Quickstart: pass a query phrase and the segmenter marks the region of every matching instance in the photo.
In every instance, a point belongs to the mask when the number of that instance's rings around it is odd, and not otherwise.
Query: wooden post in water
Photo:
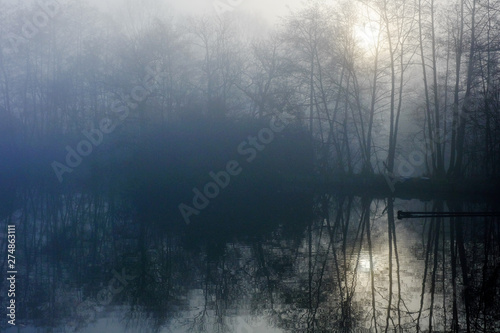
[[[437,217],[489,217],[500,216],[500,212],[405,212],[401,210],[397,212],[397,218],[400,220],[408,218],[416,218]]]

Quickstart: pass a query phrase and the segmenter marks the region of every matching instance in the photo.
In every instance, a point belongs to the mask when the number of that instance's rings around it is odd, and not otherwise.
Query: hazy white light
[[[365,6],[361,5],[358,10],[358,17],[359,23],[355,25],[356,37],[360,47],[365,48],[363,49],[371,50],[378,46],[380,29],[379,20],[379,15],[373,10]]]
[[[360,267],[363,271],[368,270],[370,270],[371,266],[370,261],[369,259],[360,259]]]

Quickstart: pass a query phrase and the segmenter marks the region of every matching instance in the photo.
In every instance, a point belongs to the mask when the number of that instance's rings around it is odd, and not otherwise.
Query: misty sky
[[[235,10],[243,11],[254,14],[258,14],[271,21],[277,17],[288,13],[288,8],[292,8],[292,9],[302,3],[302,0],[228,0],[230,1],[222,0],[146,0],[145,3],[157,3],[155,8],[165,4],[165,8],[170,8],[181,14],[197,14],[213,10],[215,1],[228,4],[233,3],[241,3],[235,7]],[[88,2],[102,9],[114,10],[114,8],[124,8],[132,0],[110,0],[106,1],[98,0],[88,0]]]

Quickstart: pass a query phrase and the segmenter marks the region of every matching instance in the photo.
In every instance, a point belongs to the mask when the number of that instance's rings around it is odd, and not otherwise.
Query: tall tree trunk
[[[396,146],[395,137],[395,93],[396,95],[395,86],[396,82],[394,53],[391,30],[390,29],[390,21],[388,17],[387,10],[387,0],[384,4],[383,12],[384,22],[386,30],[387,39],[388,43],[390,60],[391,80],[390,101],[390,106],[389,139],[388,162],[388,172],[392,173],[394,168],[395,150]]]
[[[435,125],[434,141],[430,141],[432,145],[435,145],[436,153],[436,168],[435,170],[436,176],[440,177],[444,176],[444,163],[441,144],[442,136],[440,125],[440,109],[439,94],[438,83],[436,47],[435,24],[435,15],[434,0],[431,0],[431,23],[432,45],[432,58],[433,80],[434,106],[434,127]]]
[[[455,46],[456,51],[455,62],[455,81],[454,94],[452,122],[452,132],[450,152],[450,159],[448,171],[448,176],[451,177],[454,173],[456,162],[457,137],[458,129],[460,123],[459,114],[459,102],[460,80],[461,65],[463,49],[464,18],[464,0],[461,0],[460,15],[460,19],[458,39]]]
[[[377,44],[375,50],[374,67],[372,93],[371,98],[369,119],[366,140],[365,153],[364,160],[363,173],[369,174],[373,174],[373,168],[371,164],[372,137],[372,132],[374,117],[376,101],[377,94],[378,72],[378,61],[380,49],[381,32],[379,32],[377,39]]]
[[[428,82],[427,81],[427,73],[425,57],[424,48],[424,38],[422,13],[423,9],[422,4],[422,0],[418,0],[418,14],[419,36],[419,41],[421,61],[423,78],[424,86],[425,97],[426,113],[427,126],[429,145],[426,145],[430,151],[426,153],[431,155],[431,170],[435,171],[437,167],[436,164],[436,159],[433,142],[434,141],[433,134],[433,128],[430,102]]]
[[[462,177],[464,172],[463,168],[464,158],[464,150],[466,122],[466,113],[469,112],[472,90],[472,86],[474,66],[475,47],[476,43],[475,24],[476,0],[472,0],[471,19],[471,32],[469,54],[466,83],[466,89],[464,99],[459,117],[459,125],[457,133],[456,154],[456,159],[453,171],[453,175],[456,180]]]

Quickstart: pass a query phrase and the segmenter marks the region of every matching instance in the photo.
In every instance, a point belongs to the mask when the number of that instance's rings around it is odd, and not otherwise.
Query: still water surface
[[[129,203],[96,194],[54,195],[26,193],[25,204],[1,221],[17,226],[18,291],[17,296],[17,327],[6,332],[319,332],[382,332],[451,331],[492,332],[500,330],[499,292],[500,250],[498,217],[436,218],[396,220],[396,211],[494,211],[494,203],[454,201],[427,201],[392,199],[375,199],[335,195],[307,196],[295,193],[285,194],[279,199],[249,202],[244,206],[214,206],[187,227],[183,222],[147,205],[132,207]],[[2,261],[2,271],[6,271],[6,262]]]

